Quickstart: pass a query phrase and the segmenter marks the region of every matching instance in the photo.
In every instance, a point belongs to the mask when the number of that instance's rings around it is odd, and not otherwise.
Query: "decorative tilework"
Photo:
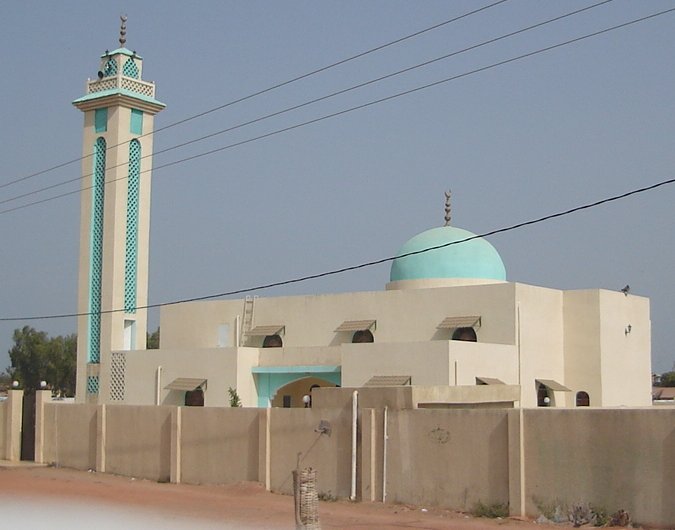
[[[87,362],[100,363],[101,286],[102,282],[103,240],[103,225],[106,157],[106,140],[100,137],[96,140],[94,152],[94,164],[92,198],[92,208],[90,244],[89,312],[88,319],[88,347]]]
[[[123,75],[128,77],[135,78],[135,79],[139,78],[139,71],[137,66],[133,58],[128,58],[124,64],[123,69]]]
[[[129,166],[127,200],[126,231],[124,308],[126,313],[136,313],[137,277],[138,233],[139,200],[140,186],[140,172],[141,146],[139,141],[135,139],[129,143]]]

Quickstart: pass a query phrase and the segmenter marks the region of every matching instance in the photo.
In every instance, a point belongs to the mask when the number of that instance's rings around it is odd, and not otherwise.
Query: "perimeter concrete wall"
[[[44,440],[42,462],[51,463],[56,463],[60,466],[84,470],[96,469],[97,425],[97,405],[47,403],[44,406]]]
[[[615,409],[465,409],[387,410],[386,478],[384,471],[385,457],[384,408],[360,408],[358,419],[356,496],[365,501],[381,501],[386,492],[386,501],[469,510],[477,504],[508,504],[513,515],[537,516],[559,507],[564,511],[577,504],[588,504],[611,513],[626,509],[637,523],[666,527],[675,525],[675,408]],[[291,471],[298,465],[317,469],[317,491],[344,499],[351,494],[352,400],[336,400],[333,408],[289,409],[257,409],[45,404],[42,419],[44,461],[69,467],[88,468],[152,480],[197,483],[229,483],[247,480],[260,481],[271,491],[292,493]],[[330,435],[318,429],[322,421],[330,427]],[[0,410],[7,418],[6,403]]]
[[[648,525],[669,526],[675,525],[675,409],[651,408],[647,409],[579,410],[524,410],[526,510],[528,514],[535,514],[552,506],[585,503],[614,512],[619,509],[627,510],[635,522]]]
[[[0,404],[0,457],[5,460],[6,450],[6,437],[8,429],[6,423],[6,411],[8,407],[6,401],[2,401]]]

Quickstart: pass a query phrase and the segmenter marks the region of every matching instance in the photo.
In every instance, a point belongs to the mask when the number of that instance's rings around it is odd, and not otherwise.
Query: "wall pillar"
[[[382,456],[380,448],[381,444],[377,437],[379,432],[381,437],[381,429],[378,429],[378,424],[382,419],[381,415],[377,414],[375,409],[363,409],[361,416],[361,470],[360,477],[361,481],[360,488],[362,501],[374,502],[381,499],[381,478],[382,467],[380,463]]]
[[[170,482],[177,484],[181,482],[181,475],[182,463],[181,454],[182,432],[182,407],[173,407],[171,414],[171,453],[170,476]]]
[[[106,466],[106,404],[97,405],[97,412],[96,419],[97,423],[96,440],[96,472],[106,472]]]
[[[259,441],[258,445],[259,449],[258,468],[258,481],[264,484],[267,491],[271,491],[271,443],[270,436],[271,408],[260,409],[259,422]]]
[[[9,390],[6,405],[5,444],[5,455],[2,455],[4,459],[11,461],[19,461],[21,456],[22,415],[23,411],[23,390]]]
[[[35,420],[35,446],[34,461],[37,463],[44,463],[44,432],[45,428],[44,413],[44,407],[45,403],[51,402],[52,395],[51,390],[37,390],[36,393],[35,409],[36,413]]]
[[[521,517],[525,517],[525,474],[524,443],[524,412],[522,408],[514,409],[508,411],[508,466],[509,488],[509,511],[511,516]]]

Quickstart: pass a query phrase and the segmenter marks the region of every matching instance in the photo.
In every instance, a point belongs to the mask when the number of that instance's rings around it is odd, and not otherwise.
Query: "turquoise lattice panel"
[[[98,137],[95,144],[92,203],[90,258],[90,282],[88,352],[87,362],[99,363],[100,359],[101,295],[103,250],[103,227],[106,150],[106,140]]]
[[[125,260],[125,278],[124,307],[126,313],[136,313],[137,285],[138,227],[139,205],[141,148],[140,141],[133,139],[129,145],[129,168],[127,198],[126,235]]]
[[[106,63],[104,67],[103,73],[105,77],[109,77],[117,75],[118,68],[116,60],[112,58],[110,58]]]
[[[87,393],[90,394],[98,394],[99,392],[99,377],[97,376],[88,376],[87,379]]]
[[[136,79],[139,78],[139,71],[137,66],[135,62],[131,57],[123,64],[123,75]]]

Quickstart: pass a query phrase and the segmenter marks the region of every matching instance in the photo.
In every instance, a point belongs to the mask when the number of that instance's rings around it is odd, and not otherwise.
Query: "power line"
[[[285,81],[276,84],[264,89],[180,120],[159,128],[135,138],[140,138],[151,135],[188,122],[272,91],[341,65],[351,61],[402,42],[484,11],[508,1],[509,0],[499,0],[492,3],[436,24],[413,33],[346,58]],[[0,185],[0,189],[70,165],[93,155],[89,154],[56,165]],[[107,147],[108,150],[127,144],[129,140]]]
[[[450,53],[444,55],[368,81],[289,107],[200,137],[142,156],[141,159],[149,158],[158,155],[208,139],[250,125],[329,99],[414,70],[479,48],[523,33],[589,10],[614,1],[615,0],[603,0],[596,3],[517,30]],[[75,182],[93,176],[89,173],[84,175],[76,177],[6,199],[0,200],[0,205],[5,204]],[[106,168],[109,170],[128,165],[127,161]]]
[[[186,157],[141,171],[143,173],[153,170],[155,171],[207,156],[267,138],[286,132],[359,110],[456,80],[543,53],[593,37],[597,36],[641,22],[673,12],[675,8],[671,8],[588,34],[501,61],[417,87],[316,118],[269,132],[264,134],[207,151]],[[86,190],[92,189],[92,185],[41,200],[28,203],[12,208],[0,210],[0,215],[5,214],[68,196],[81,193]],[[118,181],[127,179],[126,175],[106,182],[106,185]]]
[[[136,307],[136,310],[148,309],[185,303],[212,299],[258,291],[293,284],[344,273],[377,265],[392,261],[396,259],[417,255],[478,239],[518,229],[568,215],[649,191],[671,184],[675,183],[675,177],[657,183],[566,210],[534,219],[515,224],[458,240],[394,256],[374,260],[356,265],[340,268],[287,280],[280,281],[208,295],[177,300],[169,302],[159,303]],[[126,311],[124,309],[113,309],[94,313],[90,312],[36,316],[0,318],[0,321],[17,321],[40,320],[77,317],[95,314],[108,314]]]

